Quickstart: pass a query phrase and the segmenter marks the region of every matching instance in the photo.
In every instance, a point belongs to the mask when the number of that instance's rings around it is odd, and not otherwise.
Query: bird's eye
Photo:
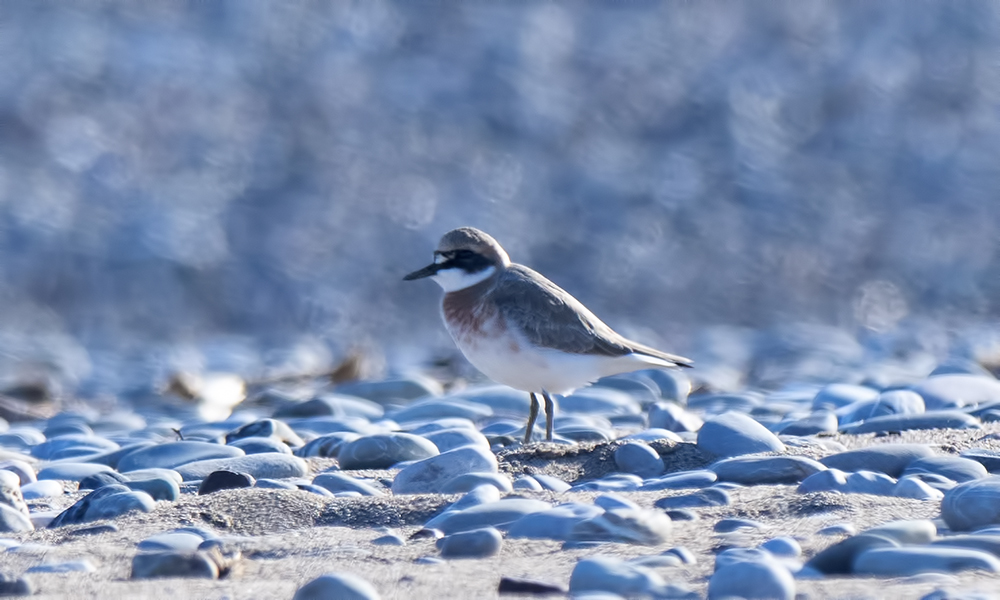
[[[474,253],[472,251],[463,249],[464,250],[459,250],[454,252],[453,258],[460,259],[465,259],[473,257]]]

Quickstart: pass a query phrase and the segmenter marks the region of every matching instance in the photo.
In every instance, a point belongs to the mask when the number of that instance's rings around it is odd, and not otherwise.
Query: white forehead
[[[470,273],[462,269],[456,268],[444,269],[437,272],[432,279],[439,284],[446,293],[461,290],[477,284],[487,279],[495,273],[496,269],[494,266],[490,266],[485,269],[474,273]]]

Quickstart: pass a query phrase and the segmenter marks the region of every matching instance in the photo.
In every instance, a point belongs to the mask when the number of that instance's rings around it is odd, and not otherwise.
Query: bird
[[[692,361],[630,340],[615,332],[573,296],[539,273],[526,266],[512,262],[503,247],[490,235],[474,227],[461,227],[447,232],[441,239],[430,265],[406,275],[404,281],[432,278],[442,289],[441,314],[446,327],[458,347],[473,366],[495,382],[529,393],[530,406],[523,444],[529,443],[540,406],[538,394],[545,400],[546,440],[552,442],[554,407],[552,395],[566,395],[603,377],[650,368],[692,367]]]

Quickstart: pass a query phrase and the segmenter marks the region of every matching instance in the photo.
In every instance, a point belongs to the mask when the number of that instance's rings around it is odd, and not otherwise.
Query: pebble
[[[898,480],[892,491],[892,496],[922,500],[935,501],[943,498],[944,494],[941,490],[935,489],[917,477],[911,476],[904,476]]]
[[[868,387],[849,384],[834,383],[826,386],[815,395],[812,401],[813,410],[828,407],[839,408],[853,404],[868,401],[875,400],[880,393],[876,390]]]
[[[818,409],[803,418],[789,422],[779,428],[778,432],[783,435],[806,436],[824,433],[833,433],[837,432],[839,423],[835,414],[831,411],[823,409]]]
[[[303,447],[296,449],[294,454],[301,457],[336,457],[344,444],[359,438],[359,434],[351,432],[338,432],[320,436],[306,443]]]
[[[884,474],[871,471],[857,471],[849,474],[845,485],[837,490],[843,493],[854,493],[887,496],[892,496],[896,484],[896,480]]]
[[[34,530],[35,528],[29,516],[23,512],[5,504],[0,504],[0,532],[5,533],[16,533]]]
[[[899,477],[910,463],[918,459],[934,456],[934,452],[927,445],[917,444],[881,444],[876,446],[843,452],[825,457],[818,461],[830,468],[834,468],[847,472],[852,472],[862,470],[877,471],[893,477]]]
[[[662,474],[665,469],[663,461],[658,453],[647,445],[639,442],[628,442],[616,448],[613,455],[616,466],[620,471],[637,475],[644,478],[656,477]]]
[[[88,476],[80,480],[78,486],[78,490],[90,490],[97,489],[105,485],[125,483],[125,477],[118,473],[113,471],[101,471]]]
[[[379,600],[380,596],[372,584],[356,575],[348,573],[327,573],[307,583],[298,589],[293,597],[293,600],[327,600],[336,598],[338,600]]]
[[[937,528],[932,521],[924,519],[918,520],[903,520],[893,521],[867,530],[862,533],[882,536],[893,539],[902,544],[927,544],[934,540],[937,535]]]
[[[817,472],[803,480],[797,488],[797,493],[810,493],[835,491],[840,492],[847,484],[847,474],[840,470],[835,468],[828,468],[828,469]]]
[[[941,455],[918,459],[910,463],[904,471],[902,476],[930,473],[942,476],[959,483],[980,479],[989,476],[987,469],[980,463],[974,460],[957,456]]]
[[[960,484],[945,493],[941,505],[941,516],[950,528],[956,531],[965,531],[995,524],[1000,524],[1000,476],[991,476]]]
[[[205,537],[188,531],[178,530],[154,535],[141,541],[137,545],[137,549],[141,551],[160,551],[193,552],[197,550],[201,544],[205,541]]]
[[[514,480],[512,486],[514,490],[544,491],[544,489],[540,483],[532,476],[524,475],[526,476],[521,476]]]
[[[269,437],[247,437],[234,440],[226,445],[243,450],[245,454],[255,454],[273,452],[277,452],[287,454],[292,454],[290,447],[285,443]]]
[[[855,535],[857,531],[854,525],[850,523],[839,523],[822,528],[816,532],[819,535],[831,536],[842,535],[846,535],[850,536]]]
[[[19,451],[30,451],[31,448],[46,441],[45,435],[40,431],[34,428],[28,427],[19,427],[18,429],[9,431],[0,435],[0,448],[10,448]]]
[[[1000,471],[1000,451],[983,448],[972,448],[962,452],[959,456],[977,461],[985,467],[988,472],[992,473]]]
[[[979,419],[961,411],[933,411],[915,415],[888,415],[869,419],[863,422],[841,428],[842,432],[850,434],[883,433],[890,433],[914,430],[947,429],[974,429],[982,427]]]
[[[37,481],[36,475],[34,469],[27,462],[20,460],[13,459],[9,460],[0,461],[0,470],[6,470],[15,473],[19,479],[19,485],[23,486]]]
[[[751,392],[743,392],[739,393],[719,394],[699,394],[688,397],[687,408],[700,411],[706,414],[716,415],[729,411],[734,411],[738,413],[747,413],[763,403],[764,399],[762,394]]]
[[[28,580],[22,577],[15,577],[11,575],[0,573],[0,596],[29,596],[35,593],[34,587]]]
[[[556,397],[556,414],[581,414],[598,415],[606,417],[617,415],[638,415],[642,413],[641,406],[635,397],[623,391],[604,387],[592,386],[578,390],[561,401]]]
[[[844,575],[852,573],[855,559],[859,555],[872,549],[891,548],[899,548],[899,543],[895,540],[884,536],[867,533],[863,533],[843,540],[817,553],[806,563],[805,568],[814,570],[825,575]]]
[[[785,600],[794,600],[796,587],[794,579],[788,569],[772,558],[755,561],[741,561],[732,563],[716,570],[709,580],[707,598],[716,599],[739,597],[749,600],[759,599],[764,600],[778,599]]]
[[[726,412],[707,421],[698,432],[697,445],[699,449],[721,457],[729,457],[762,452],[779,452],[784,450],[784,444],[762,425],[744,413]]]
[[[672,521],[694,521],[699,520],[699,516],[693,510],[685,508],[679,508],[677,509],[666,510],[665,513]]]
[[[568,589],[558,584],[506,576],[502,576],[497,589],[499,595],[544,596],[560,595],[564,596],[568,593]]]
[[[900,389],[883,392],[873,399],[856,402],[841,408],[836,411],[840,424],[846,425],[890,415],[913,415],[925,413],[925,405],[922,397],[913,391]]]
[[[27,569],[25,573],[72,573],[76,572],[87,573],[95,572],[96,568],[91,562],[85,559],[69,561],[54,563],[48,563],[34,566]]]
[[[728,505],[731,501],[729,494],[724,490],[719,488],[711,487],[686,495],[662,498],[655,503],[655,507],[665,509],[688,508],[697,508]]]
[[[466,473],[468,474],[459,475],[444,483],[438,491],[445,494],[452,494],[465,493],[470,491],[481,485],[491,485],[497,488],[500,492],[505,493],[513,491],[512,483],[507,475],[496,473]]]
[[[119,528],[113,523],[107,523],[98,525],[78,528],[69,532],[69,535],[78,536],[100,535],[106,533],[114,533],[119,531]]]
[[[485,436],[477,430],[464,427],[459,428],[452,428],[421,434],[422,438],[432,443],[439,452],[446,452],[463,446],[472,445],[479,445],[485,448],[490,448],[489,442]]]
[[[193,462],[212,459],[237,457],[245,455],[244,451],[236,447],[198,441],[179,441],[161,444],[137,450],[121,458],[117,467],[120,472],[124,473],[137,470],[151,468],[160,468],[171,469]]]
[[[384,545],[401,546],[405,545],[405,540],[399,535],[395,533],[389,533],[372,540],[373,545]]]
[[[759,529],[763,527],[760,523],[752,520],[737,518],[725,518],[718,521],[713,528],[713,530],[719,533],[730,533],[742,529]]]
[[[948,374],[932,376],[911,388],[924,398],[928,410],[935,410],[957,408],[973,405],[983,404],[1000,399],[1000,382],[994,378],[965,374]]]
[[[132,511],[150,512],[156,504],[150,496],[142,492],[135,492],[120,484],[112,484],[94,491],[81,499],[54,518],[49,524],[50,529],[72,524],[79,524],[102,519],[111,519]]]
[[[255,479],[249,474],[224,470],[219,470],[208,474],[203,480],[198,490],[198,495],[206,495],[223,490],[253,487],[255,483]]]
[[[305,418],[319,416],[350,417],[359,417],[375,421],[383,416],[384,410],[379,404],[363,398],[335,393],[325,393],[308,400],[291,404],[276,410],[273,416],[278,419],[297,418]]]
[[[26,515],[30,514],[29,513],[28,507],[24,500],[20,486],[20,480],[17,474],[10,471],[0,470],[0,503],[8,506]]]
[[[87,463],[63,462],[51,464],[38,472],[37,476],[38,480],[80,481],[97,473],[106,472],[112,472],[111,468],[106,465]]]
[[[440,454],[436,445],[421,436],[404,433],[395,432],[365,436],[344,444],[339,450],[338,459],[341,468],[346,470],[363,469],[387,469],[398,463],[424,459]]]
[[[449,506],[445,512],[454,512],[480,505],[499,501],[501,496],[499,491],[494,485],[483,485],[475,488],[464,495],[458,500]]]
[[[118,449],[118,444],[99,436],[84,434],[69,434],[44,441],[30,449],[31,456],[41,460],[57,460],[90,455]]]
[[[1000,557],[1000,535],[996,534],[984,534],[978,533],[967,535],[954,535],[937,539],[931,544],[942,546],[968,548],[984,551],[996,556]]]
[[[299,477],[304,477],[309,471],[307,464],[300,458],[294,456],[278,453],[264,453],[226,458],[211,459],[193,462],[178,466],[175,470],[180,474],[184,481],[192,481],[204,479],[209,474],[214,471],[223,470],[245,473],[256,479],[265,478],[279,479]]]
[[[575,598],[589,592],[608,592],[628,597],[661,597],[665,595],[666,584],[660,575],[648,568],[616,558],[607,556],[594,556],[578,561],[570,576],[569,589],[570,595]]]
[[[711,485],[717,481],[718,477],[714,471],[708,470],[696,470],[694,471],[685,471],[672,473],[658,478],[646,480],[638,489],[641,491],[651,491],[669,489],[701,488]]]
[[[461,558],[483,558],[495,555],[500,551],[502,544],[502,537],[499,531],[493,526],[479,529],[468,530],[445,536],[437,541],[437,547],[441,550],[441,557],[450,559]]]
[[[125,484],[130,490],[146,493],[156,501],[176,501],[180,496],[180,488],[178,483],[173,478],[161,477],[126,481]]]
[[[627,441],[655,442],[664,440],[676,443],[681,443],[685,440],[681,436],[674,432],[659,428],[649,428],[642,431],[625,436],[622,440]]]
[[[577,524],[588,519],[596,517],[605,511],[601,508],[593,505],[571,502],[562,504],[550,509],[525,515],[510,525],[507,537],[514,538],[547,539],[562,541],[571,541],[574,528]]]
[[[156,552],[139,552],[133,557],[131,579],[168,578],[178,577],[193,578],[218,579],[219,575],[219,565],[207,552],[201,552],[154,551]]]
[[[654,546],[667,542],[672,526],[670,518],[661,512],[637,508],[618,508],[606,509],[603,513],[576,523],[571,530],[570,537],[572,541],[592,541],[626,543]]]
[[[20,488],[24,499],[32,499],[56,497],[61,496],[64,492],[63,485],[59,482],[55,480],[47,480],[26,484]]]
[[[930,572],[941,573],[955,573],[971,570],[1000,572],[1000,559],[986,552],[972,549],[941,546],[910,546],[895,548],[873,548],[859,554],[854,560],[853,573],[861,575],[872,575],[890,577],[901,577]]]
[[[648,424],[649,428],[662,429],[673,432],[680,432],[684,431],[695,432],[701,428],[704,422],[699,416],[672,402],[657,402],[650,407]]]
[[[443,484],[460,475],[477,472],[484,473],[496,473],[498,469],[496,458],[490,450],[477,446],[464,446],[414,463],[403,469],[396,476],[392,485],[392,493],[397,494],[416,494],[437,492]]]
[[[806,478],[819,472],[827,470],[826,466],[812,459],[802,456],[740,457],[720,460],[709,467],[717,476],[720,481],[740,483],[746,485],[789,484],[802,482]]]
[[[382,404],[392,401],[405,400],[411,400],[427,396],[439,396],[444,392],[441,384],[428,376],[418,375],[413,375],[401,378],[394,378],[376,381],[362,381],[346,383],[336,386],[335,393],[364,398]]]
[[[560,493],[567,491],[572,487],[570,484],[557,477],[547,475],[537,474],[532,476],[544,489]]]
[[[485,504],[481,504],[460,510],[448,511],[426,523],[424,527],[437,529],[449,535],[463,531],[488,527],[494,527],[504,529],[526,515],[549,510],[552,506],[544,501],[522,498],[509,498]]]
[[[474,422],[478,422],[488,418],[493,415],[492,409],[485,405],[471,402],[455,397],[449,398],[431,398],[415,402],[388,414],[387,417],[398,423],[405,424],[420,423],[426,421],[433,421],[444,418],[456,418],[467,419]]]
[[[334,493],[347,492],[356,492],[364,496],[385,496],[384,491],[374,486],[369,483],[355,478],[340,472],[326,472],[318,474],[313,480],[313,484]]]
[[[799,558],[802,553],[801,545],[794,538],[788,537],[778,537],[769,540],[760,545],[760,548],[769,552],[774,556],[786,558]]]

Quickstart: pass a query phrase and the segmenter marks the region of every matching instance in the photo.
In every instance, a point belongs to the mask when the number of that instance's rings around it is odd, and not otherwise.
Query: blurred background
[[[456,354],[439,320],[437,285],[401,282],[402,275],[427,263],[442,232],[468,224],[492,233],[516,260],[544,272],[622,333],[693,358],[724,387],[726,368],[741,367],[732,379],[764,385],[780,381],[792,362],[798,376],[827,378],[878,355],[929,371],[932,359],[997,354],[1000,307],[1000,5],[992,0],[940,2],[512,2],[154,0],[62,3],[7,0],[0,10],[0,376],[42,373],[81,395],[113,394],[163,380],[173,370],[224,370],[255,378],[328,369],[354,349],[366,356],[366,376],[408,369]]]

